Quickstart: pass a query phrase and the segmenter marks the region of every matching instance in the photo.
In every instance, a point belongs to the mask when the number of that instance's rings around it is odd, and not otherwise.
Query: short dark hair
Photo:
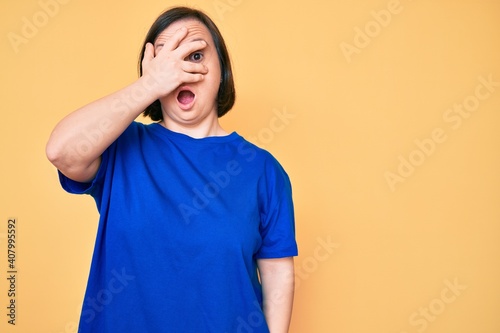
[[[153,24],[147,34],[142,47],[138,63],[139,75],[142,76],[142,61],[145,51],[145,47],[147,43],[154,43],[159,34],[174,22],[185,19],[194,19],[205,25],[209,31],[213,39],[218,56],[221,70],[221,80],[216,101],[217,101],[217,113],[218,117],[222,117],[233,107],[235,100],[235,89],[231,65],[228,52],[223,38],[219,30],[215,24],[206,14],[199,10],[186,7],[174,7],[167,10],[160,15]],[[148,116],[154,121],[159,121],[163,120],[163,116],[160,101],[156,100],[144,110],[143,114],[146,118]]]

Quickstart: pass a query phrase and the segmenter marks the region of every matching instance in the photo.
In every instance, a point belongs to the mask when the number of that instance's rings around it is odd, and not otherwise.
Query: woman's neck
[[[165,118],[159,123],[163,126],[171,131],[184,134],[194,138],[201,138],[217,136],[225,136],[229,134],[221,126],[217,118],[211,121],[206,121],[202,123],[194,125],[188,124],[182,124],[174,121],[168,118]]]

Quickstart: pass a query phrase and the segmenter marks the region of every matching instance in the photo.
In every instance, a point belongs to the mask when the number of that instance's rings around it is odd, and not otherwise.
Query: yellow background
[[[235,130],[271,151],[287,169],[293,183],[300,254],[296,259],[297,285],[291,333],[422,333],[500,333],[500,86],[495,83],[487,88],[480,80],[500,81],[500,2],[495,0],[461,0],[273,1],[255,0],[129,1],[65,0],[60,3],[49,0],[2,1],[0,5],[1,88],[0,287],[0,332],[75,332],[93,248],[98,216],[92,198],[68,195],[59,186],[55,170],[46,159],[43,148],[53,127],[63,116],[82,105],[126,85],[136,78],[136,62],[142,40],[158,13],[173,5],[191,5],[206,11],[218,24],[230,49],[236,77],[237,104],[222,121],[227,130]],[[6,228],[8,217],[18,218],[18,273],[17,326],[7,325]],[[27,38],[20,44],[11,40],[22,36],[25,22],[38,23],[36,31],[24,29]],[[452,108],[466,104],[474,110],[459,117]]]

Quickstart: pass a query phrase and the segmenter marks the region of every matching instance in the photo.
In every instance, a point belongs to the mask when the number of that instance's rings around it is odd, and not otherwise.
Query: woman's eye
[[[200,52],[195,52],[193,53],[188,57],[190,61],[195,62],[200,62],[203,58],[203,54]]]

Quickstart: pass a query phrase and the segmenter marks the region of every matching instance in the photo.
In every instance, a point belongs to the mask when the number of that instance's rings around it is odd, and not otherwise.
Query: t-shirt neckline
[[[153,123],[149,125],[152,130],[159,135],[166,137],[171,140],[182,141],[188,143],[198,144],[201,143],[223,143],[232,141],[240,138],[240,135],[234,131],[226,135],[220,136],[210,136],[202,138],[195,138],[183,133],[173,131],[169,129],[158,123]]]

